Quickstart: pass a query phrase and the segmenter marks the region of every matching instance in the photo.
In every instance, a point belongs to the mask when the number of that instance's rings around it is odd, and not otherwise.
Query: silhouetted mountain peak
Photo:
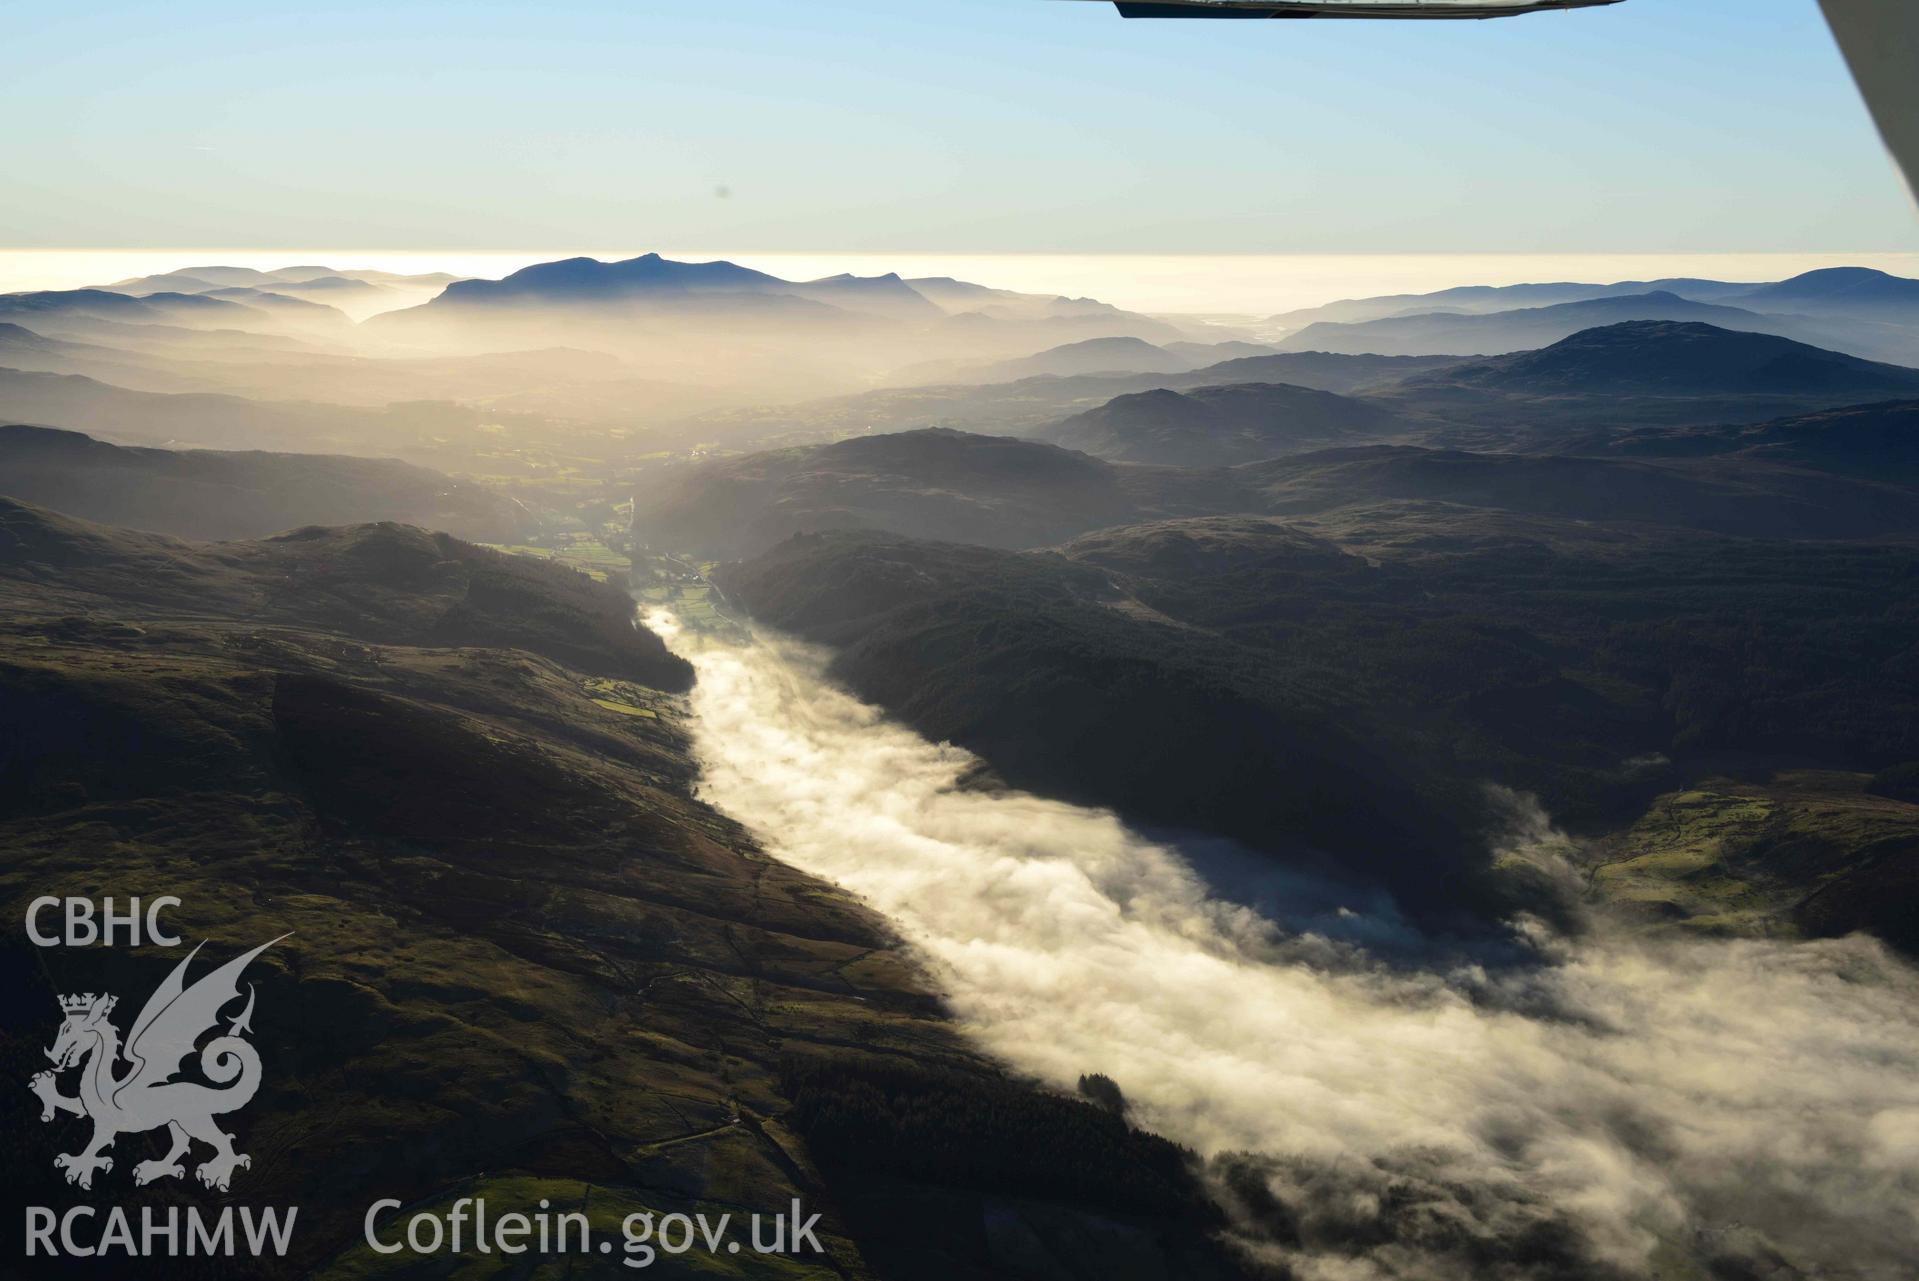
[[[455,303],[500,299],[570,301],[628,297],[658,292],[673,293],[777,290],[785,283],[774,277],[722,260],[701,263],[681,262],[650,252],[632,259],[610,263],[584,256],[527,266],[497,281],[469,280],[450,283],[436,302]]]
[[[1071,352],[1131,352],[1136,353],[1163,352],[1167,349],[1132,336],[1111,336],[1090,339],[1063,345],[1039,354],[1048,355]]]
[[[1851,288],[1865,285],[1891,282],[1910,285],[1916,283],[1877,269],[1862,267],[1836,267],[1812,270],[1770,286],[1774,290],[1825,288]]]
[[[1761,287],[1739,298],[1741,302],[1815,305],[1837,307],[1848,305],[1865,309],[1868,314],[1889,306],[1902,308],[1919,307],[1919,281],[1892,275],[1876,269],[1860,267],[1838,267],[1814,270],[1778,283]]]

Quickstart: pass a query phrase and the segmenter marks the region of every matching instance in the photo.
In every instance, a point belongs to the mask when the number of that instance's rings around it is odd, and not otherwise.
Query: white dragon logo
[[[228,1033],[210,1040],[200,1052],[201,1073],[220,1088],[174,1079],[204,1034],[218,1025],[221,1010],[239,997],[238,980],[247,965],[285,934],[244,954],[186,987],[186,971],[200,949],[199,945],[173,969],[143,1007],[122,1048],[119,1033],[109,1019],[118,999],[110,995],[78,995],[61,998],[65,1020],[48,1057],[57,1066],[32,1078],[30,1089],[43,1101],[43,1122],[63,1113],[87,1116],[94,1124],[93,1136],[83,1152],[54,1158],[69,1183],[90,1189],[95,1171],[112,1171],[113,1160],[103,1154],[120,1134],[169,1128],[172,1146],[164,1158],[140,1162],[133,1170],[136,1185],[185,1176],[182,1160],[195,1139],[213,1148],[215,1154],[196,1167],[196,1176],[207,1187],[225,1192],[236,1169],[251,1166],[250,1158],[233,1150],[233,1136],[220,1129],[213,1117],[242,1109],[254,1096],[262,1079],[259,1055],[242,1036],[249,1033],[255,998],[249,984],[245,1010],[230,1022]],[[57,1075],[84,1063],[77,1098],[59,1094]],[[115,1075],[121,1057],[131,1065],[124,1075]]]

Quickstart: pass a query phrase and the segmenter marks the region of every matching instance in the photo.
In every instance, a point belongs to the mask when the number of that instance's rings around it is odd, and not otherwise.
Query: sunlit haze
[[[1558,281],[1605,282],[1687,276],[1765,282],[1824,267],[1860,264],[1899,274],[1919,275],[1919,253],[1435,254],[1175,255],[880,253],[807,253],[668,247],[668,256],[691,260],[725,259],[792,279],[811,279],[848,271],[857,275],[950,276],[1026,292],[1096,297],[1123,307],[1146,311],[1263,315],[1350,297],[1438,290],[1464,282],[1497,285]],[[301,262],[411,274],[437,272],[495,278],[530,264],[583,254],[615,262],[659,247],[645,246],[605,250],[569,248],[529,251],[455,252],[335,249],[0,250],[0,291],[78,288],[214,262],[265,269]]]

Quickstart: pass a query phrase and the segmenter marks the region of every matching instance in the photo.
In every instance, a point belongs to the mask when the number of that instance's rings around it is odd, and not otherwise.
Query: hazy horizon
[[[1355,297],[1427,292],[1462,285],[1504,285],[1569,281],[1593,283],[1684,277],[1765,282],[1833,266],[1863,266],[1919,278],[1919,252],[1440,254],[1108,254],[773,251],[641,245],[616,249],[566,248],[523,250],[110,248],[0,249],[0,293],[97,285],[199,265],[221,264],[262,269],[302,264],[419,274],[439,272],[496,278],[533,263],[584,256],[612,261],[654,251],[682,260],[726,259],[788,279],[805,280],[846,272],[857,275],[950,276],[1023,292],[1087,296],[1144,312],[1268,314]]]

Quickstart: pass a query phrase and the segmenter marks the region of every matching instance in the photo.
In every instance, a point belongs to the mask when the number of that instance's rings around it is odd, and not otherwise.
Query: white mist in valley
[[[663,614],[650,620],[698,667],[695,733],[707,799],[751,827],[775,856],[854,891],[896,924],[936,971],[966,1032],[1013,1069],[1065,1090],[1093,1071],[1119,1082],[1139,1123],[1201,1151],[1261,1251],[1310,1281],[1665,1276],[1906,1278],[1919,1254],[1919,976],[1874,942],[1535,940],[1548,959],[1513,976],[1461,964],[1443,975],[1390,969],[1283,933],[1259,914],[1214,898],[1176,851],[1137,835],[1109,814],[1020,794],[986,794],[959,786],[972,756],[925,740],[830,685],[819,652],[764,636],[755,644],[691,634]],[[1551,842],[1541,822],[1513,839]]]

